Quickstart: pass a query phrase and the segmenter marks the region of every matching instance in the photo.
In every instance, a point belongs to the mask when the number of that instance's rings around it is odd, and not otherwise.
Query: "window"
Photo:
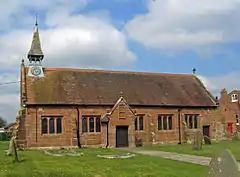
[[[238,115],[236,113],[236,122],[238,125],[239,122]]]
[[[58,135],[60,133],[62,133],[62,118],[60,117],[58,118],[57,119],[57,131]]]
[[[101,126],[100,121],[100,117],[97,117],[96,120],[96,132],[101,132]]]
[[[198,127],[198,116],[196,114],[194,117],[194,128],[197,129]]]
[[[57,117],[49,116],[51,117],[42,116],[41,125],[41,130],[42,134],[53,134],[57,133],[58,134],[62,133],[62,117]],[[56,125],[55,123],[56,121]]]
[[[162,118],[160,114],[158,117],[158,130],[162,130]]]
[[[193,122],[191,114],[189,117],[189,128],[191,128],[192,130],[193,126]]]
[[[141,116],[143,115],[139,116],[139,130],[143,130],[143,116]]]
[[[86,115],[82,117],[82,131],[83,133],[92,132],[101,132],[101,123],[100,116],[88,116]]]
[[[89,123],[90,129],[89,127],[90,131],[90,132],[94,132],[94,117],[92,117],[89,119]]]
[[[158,117],[158,130],[172,130],[173,126],[172,125],[172,116],[174,115],[163,115],[159,114]]]
[[[236,94],[232,94],[231,99],[232,97],[232,102],[237,102],[238,100],[238,95]]]
[[[163,118],[163,129],[166,130],[167,130],[167,117],[165,115]]]
[[[82,131],[83,133],[88,132],[87,119],[88,118],[84,117],[82,119]]]
[[[168,125],[170,131],[172,128],[172,116],[169,116],[168,119]]]
[[[136,116],[135,121],[135,130],[139,129],[138,128],[138,118]]]
[[[54,130],[54,126],[55,128],[54,123],[54,118],[50,118],[49,121],[49,133],[51,134],[55,133]]]
[[[141,131],[139,130],[144,130],[144,122],[143,118],[144,120],[144,115],[137,115],[137,117],[135,119],[135,130]]]
[[[48,132],[48,122],[47,118],[43,118],[42,121],[42,134],[47,134]]]
[[[185,120],[186,124],[189,129],[197,129],[198,127],[198,121],[199,123],[198,119],[198,115],[186,114],[185,115]]]

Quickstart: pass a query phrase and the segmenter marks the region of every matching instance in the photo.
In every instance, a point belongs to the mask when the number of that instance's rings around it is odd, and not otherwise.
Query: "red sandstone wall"
[[[27,147],[40,147],[63,146],[77,146],[75,120],[77,116],[76,108],[63,107],[61,108],[38,108],[36,113],[36,108],[28,108],[26,119],[26,129]],[[154,137],[156,144],[170,142],[178,142],[179,137],[178,132],[178,109],[146,108],[133,108],[137,114],[145,114],[144,119],[144,131],[134,131],[135,135],[140,138],[144,144],[152,144],[153,139],[151,131],[155,133],[155,137]],[[56,135],[41,135],[41,116],[63,116],[63,133]],[[109,141],[110,145],[114,146],[116,142],[115,141],[116,136],[115,133],[115,125],[128,125],[130,134],[134,128],[134,122],[132,112],[126,109],[126,119],[119,119],[118,114],[117,108],[111,116],[110,126],[109,133]],[[101,132],[87,133],[82,133],[82,123],[80,120],[80,141],[82,146],[95,146],[99,147],[100,145],[106,143],[106,125],[102,123]],[[173,130],[165,130],[158,131],[157,124],[158,114],[173,114]],[[83,115],[104,115],[110,107],[86,107],[84,108],[79,108],[80,112],[80,118],[82,114]],[[181,112],[181,133],[183,136],[183,130],[182,123],[184,120],[184,114],[203,114],[205,110],[195,109],[182,109]],[[201,129],[201,122],[199,122],[199,126]]]

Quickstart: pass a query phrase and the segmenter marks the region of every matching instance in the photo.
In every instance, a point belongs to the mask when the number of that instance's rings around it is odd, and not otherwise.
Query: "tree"
[[[1,117],[0,118],[0,128],[3,127],[5,127],[7,125],[7,121]]]

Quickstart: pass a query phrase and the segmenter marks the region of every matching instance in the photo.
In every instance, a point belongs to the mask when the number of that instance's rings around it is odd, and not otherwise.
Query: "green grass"
[[[240,141],[223,141],[221,142],[212,142],[212,145],[203,145],[203,149],[201,150],[193,150],[193,145],[186,144],[178,145],[167,145],[151,146],[147,146],[142,148],[150,150],[155,150],[180,153],[186,154],[190,154],[202,156],[206,156],[211,157],[218,153],[221,153],[223,150],[228,149],[230,150],[238,161],[240,161]]]
[[[120,177],[138,177],[145,176],[152,177],[156,176],[167,177],[190,177],[194,174],[195,177],[205,177],[209,168],[203,166],[186,163],[164,159],[159,157],[155,157],[143,155],[138,155],[130,159],[103,159],[95,156],[99,154],[103,155],[106,154],[122,154],[125,152],[114,149],[80,149],[77,151],[83,152],[84,156],[72,157],[65,156],[63,157],[46,156],[42,151],[20,151],[18,152],[21,163],[14,163],[14,156],[6,156],[4,153],[8,146],[8,142],[0,142],[0,177],[71,177],[103,177],[107,176]]]

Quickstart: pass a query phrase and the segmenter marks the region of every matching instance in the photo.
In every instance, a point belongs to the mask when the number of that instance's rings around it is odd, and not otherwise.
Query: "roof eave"
[[[114,103],[110,104],[111,103],[105,104],[99,104],[97,103],[93,104],[89,104],[71,103],[39,103],[28,103],[27,102],[26,107],[45,106],[43,107],[48,106],[56,107],[67,106],[75,106],[73,107],[80,106],[92,106],[90,107],[104,106],[109,107],[107,106],[112,106],[116,105]],[[195,106],[189,105],[151,105],[133,104],[129,104],[130,107],[153,107],[172,108],[216,108],[219,106],[215,105],[193,105]]]

